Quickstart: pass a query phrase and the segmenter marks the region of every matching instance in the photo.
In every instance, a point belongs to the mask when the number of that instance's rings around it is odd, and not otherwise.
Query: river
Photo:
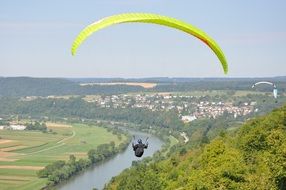
[[[132,147],[131,143],[129,144],[127,149],[113,157],[108,160],[102,162],[89,169],[78,175],[77,175],[66,182],[57,187],[58,190],[92,190],[94,187],[100,190],[104,188],[104,185],[110,181],[112,177],[116,176],[121,173],[124,169],[129,168],[132,164],[133,161],[141,160],[146,157],[151,156],[160,149],[163,144],[161,140],[154,136],[149,134],[140,132],[127,130],[132,134],[136,136],[136,139],[141,138],[144,142],[147,137],[149,137],[149,145],[148,149],[145,149],[144,155],[140,158],[135,157]]]

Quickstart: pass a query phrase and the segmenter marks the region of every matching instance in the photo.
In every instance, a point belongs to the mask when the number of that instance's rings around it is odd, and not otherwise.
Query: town
[[[171,111],[169,110],[177,111],[180,118],[185,122],[190,122],[197,119],[202,118],[215,118],[224,114],[231,114],[235,118],[241,116],[245,116],[253,112],[258,111],[255,108],[256,102],[244,102],[240,105],[234,105],[233,102],[214,101],[206,100],[201,99],[208,99],[204,96],[200,96],[178,95],[167,93],[157,93],[155,94],[130,94],[103,96],[87,96],[83,99],[87,101],[87,102],[94,103],[98,106],[104,108],[142,108],[147,109],[151,111]]]

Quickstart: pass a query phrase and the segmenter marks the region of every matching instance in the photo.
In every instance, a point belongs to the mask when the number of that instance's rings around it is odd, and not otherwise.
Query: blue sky
[[[50,0],[46,1],[32,0],[21,1],[17,0],[0,0],[0,76],[64,77],[199,77],[258,77],[286,75],[286,0],[271,1],[267,0],[243,0],[239,1],[219,0],[215,1],[211,0],[194,1],[190,0],[158,0],[154,1],[140,0]],[[144,24],[124,24],[111,27],[94,34],[80,47],[76,56],[71,56],[70,50],[72,42],[79,32],[89,24],[104,17],[125,12],[147,12],[161,14],[183,20],[203,30],[216,40],[223,50],[229,63],[229,75],[225,76],[217,58],[207,46],[195,38],[175,30],[160,26]]]

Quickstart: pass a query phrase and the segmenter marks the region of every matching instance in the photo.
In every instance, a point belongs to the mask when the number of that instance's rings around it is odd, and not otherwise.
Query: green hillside
[[[9,97],[38,96],[47,96],[54,95],[58,96],[67,95],[81,95],[104,94],[118,94],[134,92],[179,92],[225,90],[229,91],[234,90],[241,90],[248,94],[249,93],[258,91],[261,92],[271,92],[271,88],[268,86],[261,86],[254,90],[250,88],[255,82],[263,80],[263,78],[231,78],[227,79],[221,78],[181,78],[165,80],[158,78],[157,80],[149,79],[97,79],[77,79],[55,78],[42,78],[20,77],[0,77],[0,96]],[[143,88],[142,86],[118,85],[91,85],[81,86],[80,83],[90,83],[95,82],[99,83],[112,82],[153,82],[157,83],[156,87],[148,89]],[[276,77],[272,78],[265,78],[265,80],[273,81],[277,86],[280,95],[286,92],[285,77]]]
[[[259,117],[248,121],[237,131],[230,131],[228,134],[222,133],[208,144],[195,149],[191,149],[186,152],[177,153],[166,160],[154,163],[147,164],[143,162],[125,171],[120,175],[112,180],[106,189],[131,190],[140,189],[145,190],[158,190],[162,189],[177,190],[189,190],[194,189],[198,190],[219,189],[254,189],[258,190],[273,189],[277,189],[282,190],[286,189],[286,106],[274,110],[265,116]]]
[[[89,86],[80,86],[79,83],[73,82],[67,79],[59,78],[41,78],[19,77],[9,77],[5,78],[0,76],[0,96],[9,97],[37,96],[62,95],[75,95],[98,94],[117,94],[138,91],[143,90],[143,88],[138,86],[117,85],[115,86],[103,86],[99,85]]]

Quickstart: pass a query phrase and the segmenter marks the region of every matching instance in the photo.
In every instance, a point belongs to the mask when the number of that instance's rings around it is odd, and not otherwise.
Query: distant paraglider
[[[252,88],[254,88],[258,85],[264,84],[269,85],[271,85],[273,88],[273,95],[275,99],[277,99],[278,93],[277,87],[274,83],[266,81],[260,81],[262,82],[258,82],[253,85]]]
[[[143,13],[126,13],[124,14],[115,15],[108,17],[104,18],[98,21],[91,24],[81,31],[80,33],[74,41],[72,45],[72,50],[71,48],[72,55],[76,55],[75,54],[78,48],[85,40],[89,36],[95,32],[105,28],[116,24],[127,23],[148,23],[166,26],[172,28],[185,32],[199,39],[212,49],[220,61],[223,68],[225,75],[228,71],[228,65],[225,57],[222,51],[216,42],[203,31],[189,24],[179,20],[169,17],[155,14]]]
[[[263,84],[267,84],[273,86],[275,89],[276,87],[276,85],[274,83],[266,81],[263,81],[255,83],[252,87],[253,88],[258,85]]]

